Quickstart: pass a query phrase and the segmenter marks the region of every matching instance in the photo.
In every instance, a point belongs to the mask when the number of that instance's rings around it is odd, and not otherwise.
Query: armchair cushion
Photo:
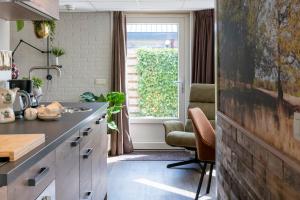
[[[171,131],[173,132],[169,132],[166,136],[166,142],[167,144],[172,146],[181,147],[196,148],[196,142],[195,135],[193,132],[175,131]]]
[[[184,131],[184,124],[182,122],[178,121],[167,121],[163,123],[165,129],[165,133],[166,135],[171,132],[176,131]]]

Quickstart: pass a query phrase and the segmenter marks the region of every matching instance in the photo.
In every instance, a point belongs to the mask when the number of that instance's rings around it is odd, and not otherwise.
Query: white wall
[[[0,50],[10,50],[10,25],[8,21],[3,21],[5,20],[0,19]]]
[[[61,13],[60,19],[57,23],[57,29],[55,37],[54,46],[65,48],[66,54],[60,58],[60,62],[63,66],[61,77],[57,77],[55,71],[50,72],[53,76],[53,80],[48,83],[45,79],[47,73],[43,71],[35,71],[32,76],[39,76],[45,80],[43,101],[51,101],[55,100],[62,101],[78,101],[80,94],[86,91],[91,91],[97,94],[103,93],[108,91],[110,87],[111,57],[111,18],[109,12],[96,13]],[[33,66],[46,66],[46,56],[23,44],[18,50],[15,55],[15,61],[21,72],[21,77],[28,76],[29,69]],[[42,39],[38,39],[34,36],[33,27],[31,22],[27,22],[24,29],[20,32],[16,32],[16,28],[14,23],[11,24],[11,47],[14,48],[21,38],[22,39],[42,49],[46,49],[46,40]],[[106,79],[108,84],[102,85],[95,85],[94,83],[96,78]]]

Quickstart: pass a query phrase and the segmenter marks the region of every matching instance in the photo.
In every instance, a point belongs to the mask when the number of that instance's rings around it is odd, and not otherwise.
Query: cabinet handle
[[[73,147],[77,147],[75,146],[79,145],[80,141],[81,143],[82,137],[76,137],[76,139],[75,140],[71,142],[71,146]]]
[[[53,198],[50,196],[46,196],[41,199],[42,200],[51,200]]]
[[[91,191],[87,192],[86,191],[85,198],[82,200],[91,200],[93,195],[93,192]]]
[[[89,148],[89,150],[88,148],[85,154],[83,154],[83,158],[86,159],[88,159],[91,154],[92,154],[93,150],[93,148]]]
[[[48,173],[50,169],[48,168],[50,167],[44,167],[42,168],[41,168],[37,175],[34,177],[30,179],[28,179],[28,186],[37,186],[41,181]]]
[[[96,124],[100,124],[103,120],[104,121],[106,114],[103,114],[105,115],[101,115],[103,116],[97,120],[96,119]]]
[[[85,131],[81,132],[83,133],[83,136],[87,136],[91,133],[93,129],[89,127],[89,129],[88,127]]]

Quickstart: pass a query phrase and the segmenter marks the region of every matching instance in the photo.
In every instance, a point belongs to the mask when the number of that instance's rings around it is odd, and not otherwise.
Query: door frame
[[[191,15],[189,11],[184,13],[169,13],[165,14],[157,13],[126,13],[127,23],[164,23],[164,21],[168,21],[165,23],[179,23],[179,28],[178,32],[179,36],[179,78],[182,83],[179,95],[180,95],[179,104],[179,119],[175,118],[129,118],[131,136],[132,138],[134,149],[177,149],[170,146],[165,143],[165,135],[163,125],[164,121],[174,120],[178,120],[185,123],[187,116],[187,108],[189,99],[191,68],[191,26],[192,28],[191,19]]]

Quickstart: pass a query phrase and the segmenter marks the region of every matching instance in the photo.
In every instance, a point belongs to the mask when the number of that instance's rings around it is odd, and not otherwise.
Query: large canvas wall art
[[[234,120],[255,135],[285,154],[300,161],[300,0],[218,0],[218,60],[219,110]]]

